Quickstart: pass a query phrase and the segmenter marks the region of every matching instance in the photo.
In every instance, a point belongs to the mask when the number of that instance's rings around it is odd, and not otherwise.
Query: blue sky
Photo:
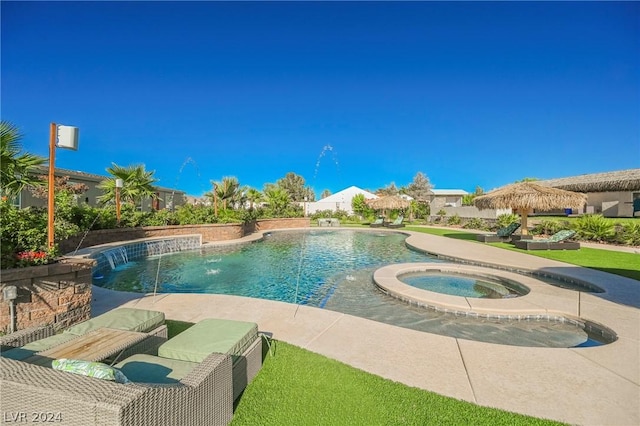
[[[22,128],[24,150],[47,157],[49,122],[80,127],[79,151],[56,151],[56,166],[104,175],[112,162],[122,166],[144,164],[163,185],[197,195],[211,189],[210,181],[233,175],[242,183],[259,189],[291,172],[302,175],[318,196],[325,188],[334,193],[351,185],[373,190],[391,184],[408,185],[418,171],[427,175],[435,188],[475,190],[476,186],[489,190],[525,177],[552,178],[640,167],[640,3],[634,2],[84,2],[1,2],[1,116]]]

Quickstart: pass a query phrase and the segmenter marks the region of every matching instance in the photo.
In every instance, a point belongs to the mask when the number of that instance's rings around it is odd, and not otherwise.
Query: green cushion
[[[17,347],[19,348],[15,348],[7,350],[3,350],[0,354],[0,356],[6,358],[20,361],[29,357],[35,354],[36,351],[23,349],[22,347]]]
[[[46,350],[63,343],[78,337],[75,335],[61,333],[31,342],[21,347],[1,351],[0,356],[11,359],[18,360],[22,360],[31,356],[38,352]]]
[[[129,381],[125,374],[115,368],[99,362],[91,362],[82,360],[68,359],[58,359],[52,361],[52,368],[58,370],[80,375],[118,382],[119,383],[128,383]]]
[[[63,332],[78,335],[83,335],[89,332],[102,327],[141,332],[145,332],[150,331],[164,323],[165,317],[163,312],[131,308],[119,308],[93,318],[68,328]]]
[[[573,236],[576,232],[572,230],[562,230],[552,235],[548,240],[548,241],[553,242],[560,242],[565,240]]]
[[[521,225],[516,222],[514,222],[503,228],[498,229],[496,233],[497,236],[502,237],[507,237],[514,233]]]
[[[180,360],[195,362],[200,362],[213,352],[239,356],[254,342],[257,337],[258,328],[257,323],[218,319],[205,319],[172,338],[160,346],[158,350],[158,356]]]
[[[148,383],[167,384],[176,383],[194,369],[198,363],[165,358],[144,354],[136,354],[115,365],[130,381],[142,383]]]

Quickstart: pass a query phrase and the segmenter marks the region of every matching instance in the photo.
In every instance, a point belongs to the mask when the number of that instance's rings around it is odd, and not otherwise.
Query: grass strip
[[[631,278],[636,280],[640,280],[640,264],[638,254],[610,250],[582,247],[578,250],[541,250],[529,251],[517,248],[511,244],[507,243],[489,243],[489,245],[526,254],[563,262]],[[446,237],[471,241],[481,244],[486,244],[477,242],[475,233],[440,228],[418,227],[407,227],[408,230]]]
[[[236,406],[232,426],[265,424],[286,425],[484,425],[556,425],[561,423],[545,420],[492,408],[483,407],[398,383],[363,371],[323,356],[277,340],[274,356],[266,356],[263,368],[255,379],[247,388]]]

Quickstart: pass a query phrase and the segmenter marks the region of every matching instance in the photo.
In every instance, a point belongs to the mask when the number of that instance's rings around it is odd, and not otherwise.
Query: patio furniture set
[[[518,248],[528,250],[575,250],[580,248],[580,243],[570,240],[577,233],[572,230],[562,230],[547,238],[533,239],[532,235],[516,235],[515,232],[521,225],[520,223],[512,223],[505,227],[498,229],[495,234],[482,234],[475,236],[478,241],[487,243],[494,242],[511,242]]]
[[[206,318],[169,340],[163,312],[121,307],[71,327],[58,334],[49,326],[20,331],[0,337],[0,408],[6,418],[39,419],[43,416],[66,425],[226,425],[232,420],[234,402],[262,367],[262,339],[255,323]]]
[[[339,227],[340,223],[339,219],[335,218],[322,218],[318,219],[318,226],[321,227]]]

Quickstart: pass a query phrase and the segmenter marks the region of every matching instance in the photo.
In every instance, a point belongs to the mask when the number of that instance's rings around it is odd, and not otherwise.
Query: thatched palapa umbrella
[[[375,210],[383,210],[383,216],[385,210],[392,209],[404,209],[409,207],[411,203],[407,200],[398,196],[393,195],[389,196],[386,196],[375,199],[371,199],[366,201],[369,206]]]
[[[543,186],[533,182],[521,182],[502,187],[474,199],[475,206],[480,209],[515,209],[521,216],[521,231],[523,235],[528,234],[527,227],[527,216],[535,209],[546,211],[558,208],[580,208],[584,206],[588,197],[584,194]]]

